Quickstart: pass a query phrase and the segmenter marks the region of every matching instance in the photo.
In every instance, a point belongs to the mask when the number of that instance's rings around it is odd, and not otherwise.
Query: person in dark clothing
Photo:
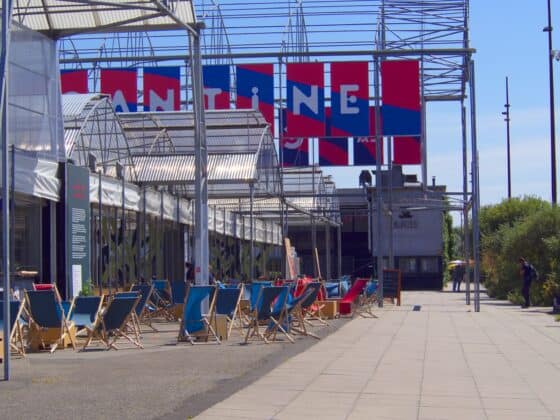
[[[522,308],[528,308],[530,305],[530,290],[532,278],[532,269],[530,264],[522,257],[519,258],[520,270],[520,274],[523,280],[522,294],[524,298],[525,302]]]
[[[465,269],[464,265],[459,263],[454,267],[452,272],[453,284],[453,291],[456,292],[460,292],[460,285],[463,279],[464,273],[465,273]]]

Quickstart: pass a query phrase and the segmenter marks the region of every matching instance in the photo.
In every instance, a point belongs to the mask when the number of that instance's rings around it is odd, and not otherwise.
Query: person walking
[[[521,308],[528,308],[530,305],[530,289],[533,276],[533,272],[534,268],[528,263],[524,257],[520,257],[518,261],[520,266],[520,275],[523,281],[523,286],[521,292],[525,301]]]
[[[453,291],[456,292],[460,292],[460,285],[463,279],[463,278],[465,271],[464,265],[461,262],[454,267],[452,272],[453,284]]]

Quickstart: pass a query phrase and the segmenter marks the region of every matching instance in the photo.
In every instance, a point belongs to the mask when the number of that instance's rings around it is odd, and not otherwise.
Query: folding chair
[[[260,288],[259,293],[255,301],[254,307],[249,314],[249,324],[244,343],[248,343],[249,339],[256,336],[266,343],[269,343],[267,336],[260,331],[260,323],[266,323],[267,329],[270,328],[269,322],[278,324],[283,320],[279,317],[286,312],[276,313],[273,310],[273,304],[282,292],[286,292],[286,299],[287,297],[287,287],[283,286],[266,286]],[[273,319],[273,315],[277,315],[278,319]]]
[[[87,326],[91,330],[97,319],[102,306],[103,300],[103,296],[78,296],[74,298],[67,317],[68,320],[74,323],[77,329],[76,335],[77,335],[85,331]]]
[[[186,291],[186,282],[182,281],[171,281],[171,295],[172,299],[171,303],[172,303],[171,313],[173,314],[174,320],[178,320],[181,316],[185,299]]]
[[[141,297],[135,309],[135,315],[138,328],[140,323],[144,324],[151,328],[155,332],[159,332],[152,324],[150,314],[154,307],[150,308],[150,301],[153,291],[153,286],[148,284],[133,284],[131,287],[130,292],[134,292],[139,293]],[[116,295],[124,296],[121,292]]]
[[[355,307],[354,313],[359,315],[363,317],[378,318],[373,312],[374,305],[377,303],[377,293],[378,281],[369,281],[366,286],[362,294],[359,298],[359,305]]]
[[[207,343],[210,338],[213,338],[217,344],[220,344],[220,340],[213,328],[212,325],[215,314],[215,300],[220,291],[213,286],[188,286],[186,293],[183,314],[179,332],[178,341],[188,341],[192,344],[198,344],[197,339],[203,337]],[[202,303],[206,298],[210,298],[214,290],[214,296],[210,300],[209,309],[206,315],[202,315]]]
[[[243,295],[243,286],[241,283],[240,287],[233,288],[228,287],[220,288],[215,300],[215,311],[216,315],[225,315],[228,323],[227,336],[229,338],[236,319],[241,333],[243,325],[241,315],[240,302]]]
[[[107,350],[112,349],[119,350],[115,343],[120,338],[125,338],[132,344],[139,348],[143,348],[138,338],[134,338],[127,334],[126,327],[135,312],[135,308],[141,299],[140,295],[134,296],[120,296],[111,300],[106,308],[98,318],[92,327],[86,326],[85,328],[88,333],[85,343],[81,350],[84,351],[94,339],[98,339],[105,345]]]
[[[55,285],[53,284],[39,284],[33,283],[32,287],[33,289],[33,291],[44,291],[55,290]]]
[[[25,357],[25,348],[23,340],[23,333],[20,318],[22,315],[24,304],[19,301],[10,301],[10,338],[9,345],[14,351],[23,357]],[[0,331],[3,331],[4,322],[3,315],[4,314],[3,310],[4,302],[0,300]]]
[[[291,343],[295,342],[293,338],[289,333],[290,327],[290,320],[287,314],[287,304],[291,297],[289,293],[289,286],[275,286],[283,289],[274,302],[270,316],[270,321],[264,335],[269,341],[277,341],[276,336],[278,331],[282,332]],[[270,340],[271,336],[273,340]]]
[[[30,323],[29,328],[29,342],[32,349],[49,346],[51,353],[55,351],[59,344],[65,345],[69,342],[75,350],[75,329],[74,324],[66,319],[58,292],[55,287],[53,290],[37,291],[25,291],[25,300],[27,305]]]
[[[359,296],[363,293],[365,287],[369,280],[370,279],[364,278],[357,278],[351,287],[345,295],[340,299],[339,304],[339,312],[341,316],[346,315],[353,316],[356,302],[359,300]]]
[[[164,279],[152,279],[151,283],[153,287],[153,290],[150,301],[152,305],[149,306],[150,314],[152,318],[161,316],[168,321],[174,320],[175,316],[172,312],[173,305],[172,300],[171,289],[169,281]]]

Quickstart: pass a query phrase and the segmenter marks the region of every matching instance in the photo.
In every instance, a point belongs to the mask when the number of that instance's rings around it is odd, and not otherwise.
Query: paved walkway
[[[304,352],[290,359],[249,386],[202,413],[200,419],[451,419],[501,419],[505,420],[526,419],[536,420],[560,418],[560,325],[542,309],[521,309],[506,302],[484,299],[479,313],[472,312],[464,303],[464,294],[429,292],[410,292],[404,294],[403,307],[389,305],[378,311],[379,319],[357,318]],[[413,311],[413,305],[421,305],[420,310]]]

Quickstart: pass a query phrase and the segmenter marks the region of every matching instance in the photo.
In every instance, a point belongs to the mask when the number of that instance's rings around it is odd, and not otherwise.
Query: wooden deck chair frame
[[[140,332],[140,324],[143,324],[147,326],[155,332],[159,332],[152,324],[152,318],[150,314],[148,306],[151,300],[151,298],[154,289],[152,285],[148,285],[138,284],[133,283],[130,288],[128,292],[132,292],[136,291],[140,293],[142,301],[142,293],[138,290],[134,290],[133,291],[134,287],[147,286],[150,288],[145,300],[144,304],[139,314],[138,314],[136,310],[133,318],[135,319],[139,334]]]
[[[322,312],[325,305],[318,300],[320,291],[318,292],[317,298],[313,304],[306,307],[302,307],[302,312],[304,316],[304,322],[311,326],[316,326],[312,321],[317,321],[320,325],[327,326],[330,324],[324,319],[326,318]],[[326,296],[326,290],[324,287],[324,283],[321,279],[313,282],[314,283],[320,282],[321,286],[320,287],[323,291],[323,296]]]
[[[244,344],[247,344],[250,338],[257,337],[259,338],[267,344],[271,343],[270,342],[266,334],[261,331],[260,327],[263,320],[259,319],[259,309],[261,300],[264,293],[264,289],[272,287],[277,288],[281,288],[277,286],[264,286],[259,289],[257,298],[255,302],[254,308],[250,311],[249,316],[249,323],[247,331],[244,340]],[[268,329],[268,323],[273,322],[269,317],[263,321],[267,322],[266,328]],[[277,295],[273,297],[273,300],[277,298],[281,292],[279,290]],[[269,304],[273,304],[270,301]]]
[[[127,334],[126,328],[130,323],[136,308],[142,296],[139,295],[133,305],[129,313],[126,317],[120,328],[111,330],[112,336],[109,335],[104,322],[103,315],[97,317],[96,321],[92,328],[90,329],[86,327],[88,335],[81,351],[84,351],[95,337],[105,344],[107,350],[113,349],[115,350],[119,350],[115,343],[120,338],[124,338],[132,344],[143,350],[143,346],[140,342],[138,336],[134,338]],[[112,299],[107,306],[109,307],[116,299]]]
[[[13,321],[13,325],[10,332],[9,343],[10,348],[18,354],[23,357],[25,357],[25,345],[23,339],[23,330],[20,322],[20,318],[24,310],[25,302],[21,301],[19,304],[17,312],[15,316],[15,321]],[[11,316],[11,310],[10,313]]]
[[[139,340],[141,336],[141,332],[140,321],[137,313],[136,312],[136,306],[135,309],[127,323],[126,328],[127,330],[131,330],[134,334],[137,340]],[[141,294],[137,291],[127,292],[119,292],[112,296],[111,299],[119,298],[119,296],[127,295],[134,293],[141,297]]]
[[[67,336],[74,350],[76,350],[75,338],[71,331],[72,323],[67,321],[61,302],[63,301],[55,284],[51,290],[35,291],[31,291],[34,293],[48,293],[52,291],[54,295],[56,303],[60,308],[61,325],[60,326],[60,338],[50,346],[50,353],[53,353],[61,342],[62,344]],[[31,304],[28,293],[29,291],[25,290],[25,301],[28,307],[27,311],[26,311],[29,316],[29,326],[30,330],[29,334],[32,334],[32,326],[34,325],[38,330],[39,338],[41,342],[41,346],[44,348],[46,347],[42,333],[43,328],[33,319]]]
[[[168,279],[156,279],[156,281],[161,282],[165,282],[166,286],[164,288],[169,298],[162,296],[159,289],[154,286],[154,280],[152,280],[152,292],[150,300],[154,307],[153,311],[149,313],[151,318],[163,317],[166,321],[170,321],[177,320],[171,309],[173,307],[172,300],[172,296],[171,285]]]
[[[216,344],[221,344],[221,341],[213,327],[215,315],[215,302],[219,289],[213,285],[208,287],[214,287],[214,293],[209,293],[210,302],[208,312],[206,315],[202,314],[200,320],[206,327],[206,334],[197,334],[197,332],[189,332],[185,327],[185,315],[181,319],[178,341],[188,341],[192,345],[209,343],[209,339],[212,338]],[[196,286],[189,285],[187,288],[185,297],[184,308],[186,308],[190,293]],[[198,341],[199,338],[205,338],[205,342]]]
[[[100,301],[96,311],[96,317],[93,323],[94,325],[103,307],[103,303],[104,299],[103,296],[100,296]],[[72,301],[72,303],[68,312],[68,316],[72,315],[76,305],[76,300],[81,297],[79,296],[75,296]],[[85,327],[80,330],[76,330],[76,336],[84,332],[87,332]]]
[[[294,339],[289,332],[289,326],[287,331],[283,326],[284,321],[288,319],[287,314],[287,310],[286,306],[288,298],[289,292],[289,286],[279,286],[282,287],[286,287],[286,292],[282,302],[280,310],[276,316],[276,318],[274,312],[270,314],[270,320],[272,323],[272,325],[269,324],[265,331],[264,335],[268,340],[270,342],[279,342],[276,337],[279,330],[291,343],[295,343]],[[277,302],[273,305],[275,306],[279,303]],[[278,298],[280,300],[281,293]]]
[[[352,316],[355,314],[360,316],[364,318],[379,318],[373,311],[374,306],[378,302],[377,297],[377,289],[373,292],[368,295],[368,287],[370,287],[370,284],[366,284],[363,292],[360,296],[358,300],[358,305],[354,306],[354,310]]]
[[[295,332],[301,335],[308,336],[318,339],[320,339],[320,337],[309,331],[308,332],[307,325],[313,325],[306,321],[304,311],[301,305],[307,300],[313,298],[313,301],[316,301],[316,297],[311,296],[314,294],[317,295],[319,291],[315,291],[310,287],[312,283],[309,283],[306,288],[301,295],[301,299],[297,302],[289,313],[289,314],[293,314],[294,320],[291,325],[291,332]]]

